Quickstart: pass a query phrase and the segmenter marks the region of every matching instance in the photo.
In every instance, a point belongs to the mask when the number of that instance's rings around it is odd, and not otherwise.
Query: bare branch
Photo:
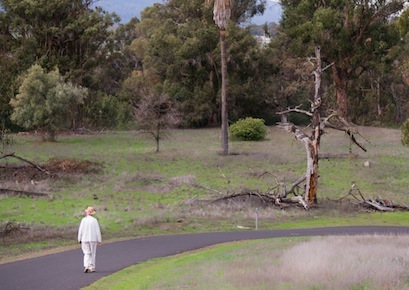
[[[287,110],[278,112],[275,114],[280,115],[287,114],[291,112],[296,112],[304,114],[311,117],[313,114],[310,112],[305,110],[299,109],[301,106],[302,105],[299,105],[294,108],[287,108]]]
[[[356,140],[355,135],[356,134],[362,137],[357,131],[355,132],[352,131],[352,126],[344,119],[337,114],[337,112],[333,112],[331,115],[323,119],[322,118],[321,124],[326,127],[345,132],[350,138],[351,141],[366,153],[367,149],[361,144]],[[329,119],[335,119],[335,123],[331,123]]]
[[[50,173],[38,165],[26,159],[19,156],[15,155],[14,151],[13,153],[6,154],[0,157],[0,159],[3,159],[8,157],[12,157],[18,159],[31,165],[40,171],[46,173],[48,175],[50,175]]]

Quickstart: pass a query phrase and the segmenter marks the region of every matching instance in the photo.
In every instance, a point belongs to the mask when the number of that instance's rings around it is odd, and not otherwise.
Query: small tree
[[[56,69],[48,73],[39,65],[33,65],[22,78],[21,86],[19,88],[19,93],[9,101],[13,108],[13,112],[10,119],[18,125],[30,130],[38,130],[41,134],[43,141],[55,141],[56,133],[60,130],[68,128],[75,109],[78,104],[82,104],[84,99],[87,95],[87,89],[79,86],[76,86],[69,82],[65,82],[58,69]]]
[[[152,135],[156,143],[156,152],[160,152],[160,140],[164,138],[167,129],[177,126],[180,123],[181,117],[177,109],[167,95],[150,92],[145,92],[140,101],[134,105],[134,116],[140,127]]]

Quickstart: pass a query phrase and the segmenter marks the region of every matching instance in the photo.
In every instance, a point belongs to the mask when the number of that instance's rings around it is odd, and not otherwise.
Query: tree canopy
[[[315,1],[303,0],[293,1],[283,0],[283,19],[281,23],[284,32],[288,35],[293,51],[302,55],[310,54],[315,45],[321,47],[323,58],[327,64],[332,64],[332,79],[336,92],[338,113],[343,117],[349,117],[348,105],[349,101],[348,94],[348,83],[369,67],[382,60],[384,56],[388,54],[389,50],[399,42],[399,38],[395,30],[390,29],[391,21],[403,8],[404,0],[394,0],[390,1],[380,0],[365,2],[353,0],[329,1]]]
[[[121,25],[117,14],[105,12],[95,0],[42,0],[36,1],[0,0],[3,9],[0,14],[0,114],[8,128],[18,130],[22,125],[11,118],[13,111],[10,101],[20,94],[21,76],[34,65],[39,65],[47,75],[57,69],[64,81],[87,89],[88,93],[82,104],[77,106],[71,122],[71,127],[110,128],[129,128],[133,126],[132,105],[141,100],[145,90],[166,95],[181,113],[182,120],[179,126],[188,127],[218,126],[221,122],[221,70],[222,60],[218,25],[213,21],[215,0],[168,0],[146,8],[139,19],[135,18]],[[249,25],[247,21],[251,16],[263,13],[266,6],[266,0],[233,0],[230,19],[225,26],[229,92],[228,123],[247,117],[263,118],[267,124],[275,124],[277,111],[296,105],[308,106],[311,93],[311,78],[305,65],[306,57],[313,55],[314,48],[320,45],[323,65],[331,68],[323,74],[325,109],[334,108],[356,124],[401,124],[409,115],[408,9],[403,6],[403,0],[365,2],[354,0],[321,1],[299,0],[282,0],[283,18],[279,24]],[[265,37],[269,43],[261,44],[258,39]]]

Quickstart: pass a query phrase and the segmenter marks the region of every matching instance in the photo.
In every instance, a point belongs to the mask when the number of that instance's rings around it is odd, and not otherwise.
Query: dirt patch
[[[17,165],[2,165],[0,172],[0,180],[4,182],[7,181],[20,182],[36,182],[48,179],[53,179],[72,174],[84,174],[99,173],[103,168],[102,164],[85,160],[60,159],[54,158],[43,164],[38,164],[39,168],[33,166],[29,164]]]
[[[45,163],[44,167],[47,171],[63,173],[79,173],[83,174],[98,173],[102,170],[102,164],[86,160],[84,161],[80,161],[69,159],[60,159],[54,158]]]

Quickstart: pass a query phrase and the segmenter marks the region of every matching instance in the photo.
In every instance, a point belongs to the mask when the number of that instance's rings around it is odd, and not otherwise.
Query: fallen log
[[[309,208],[309,207],[305,201],[302,196],[294,196],[296,197],[286,198],[282,198],[279,200],[283,203],[294,203],[301,204],[307,211]]]
[[[380,211],[389,212],[393,212],[394,210],[395,209],[385,206],[383,206],[379,204],[378,203],[371,200],[366,200],[365,199],[364,204],[366,204]]]
[[[51,173],[44,169],[40,166],[32,162],[31,161],[17,155],[14,154],[16,153],[11,153],[7,154],[4,154],[4,155],[0,157],[0,159],[9,158],[7,157],[12,157],[24,162],[28,163],[29,164],[38,170],[42,172],[48,174],[46,175],[51,175],[49,174]]]
[[[9,189],[0,188],[0,195],[4,195],[23,196],[37,197],[54,199],[52,194],[36,192],[25,191]]]

